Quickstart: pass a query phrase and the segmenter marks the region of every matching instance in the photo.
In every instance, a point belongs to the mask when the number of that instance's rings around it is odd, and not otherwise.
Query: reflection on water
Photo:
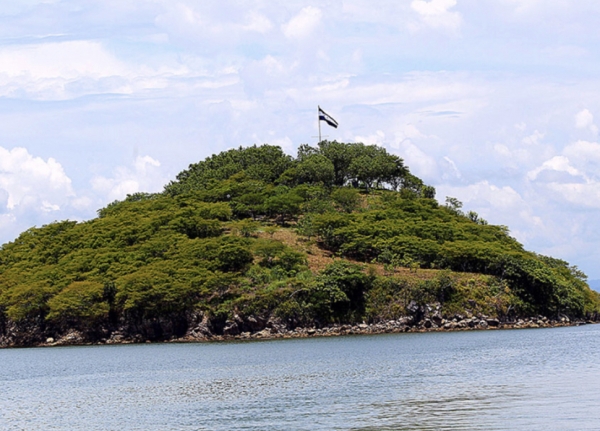
[[[407,430],[600,430],[600,396],[596,389],[600,383],[600,325],[554,329],[387,335],[257,342],[250,343],[134,345],[0,350],[0,430]]]

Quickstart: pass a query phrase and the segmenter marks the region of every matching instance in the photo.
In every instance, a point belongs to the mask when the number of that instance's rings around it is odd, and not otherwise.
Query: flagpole
[[[318,122],[319,138],[319,144],[321,141],[321,135],[320,118],[320,107],[318,104],[318,116],[317,114]]]

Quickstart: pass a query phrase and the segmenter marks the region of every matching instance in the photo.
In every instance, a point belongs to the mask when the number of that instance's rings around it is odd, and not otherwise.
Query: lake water
[[[600,324],[590,326],[548,329],[384,335],[237,343],[128,345],[0,350],[0,430],[304,430],[600,430]]]

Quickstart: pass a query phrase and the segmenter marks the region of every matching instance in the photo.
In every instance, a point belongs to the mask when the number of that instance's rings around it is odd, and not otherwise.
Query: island
[[[315,147],[301,145],[295,158],[284,153],[280,147],[267,145],[235,148],[190,165],[158,193],[136,193],[100,209],[96,218],[85,222],[61,221],[27,230],[0,248],[0,347],[82,344],[279,338],[389,332],[460,330],[515,327],[538,327],[596,322],[600,312],[600,295],[588,287],[585,274],[567,262],[525,250],[505,226],[492,225],[472,211],[464,212],[460,201],[449,196],[442,205],[435,198],[436,190],[411,173],[402,159],[377,146],[324,140]]]

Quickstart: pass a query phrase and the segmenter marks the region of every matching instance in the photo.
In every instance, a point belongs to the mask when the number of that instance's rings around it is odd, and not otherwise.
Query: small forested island
[[[597,321],[600,309],[600,295],[587,287],[585,274],[564,261],[530,252],[509,235],[508,227],[491,225],[473,212],[463,213],[460,201],[449,197],[442,206],[435,199],[435,189],[410,173],[403,160],[376,146],[323,141],[317,147],[301,146],[295,159],[276,146],[265,145],[229,150],[189,166],[159,193],[137,193],[100,209],[97,218],[84,222],[64,221],[30,229],[0,248],[0,347],[98,343],[211,340],[499,327],[533,327]]]

